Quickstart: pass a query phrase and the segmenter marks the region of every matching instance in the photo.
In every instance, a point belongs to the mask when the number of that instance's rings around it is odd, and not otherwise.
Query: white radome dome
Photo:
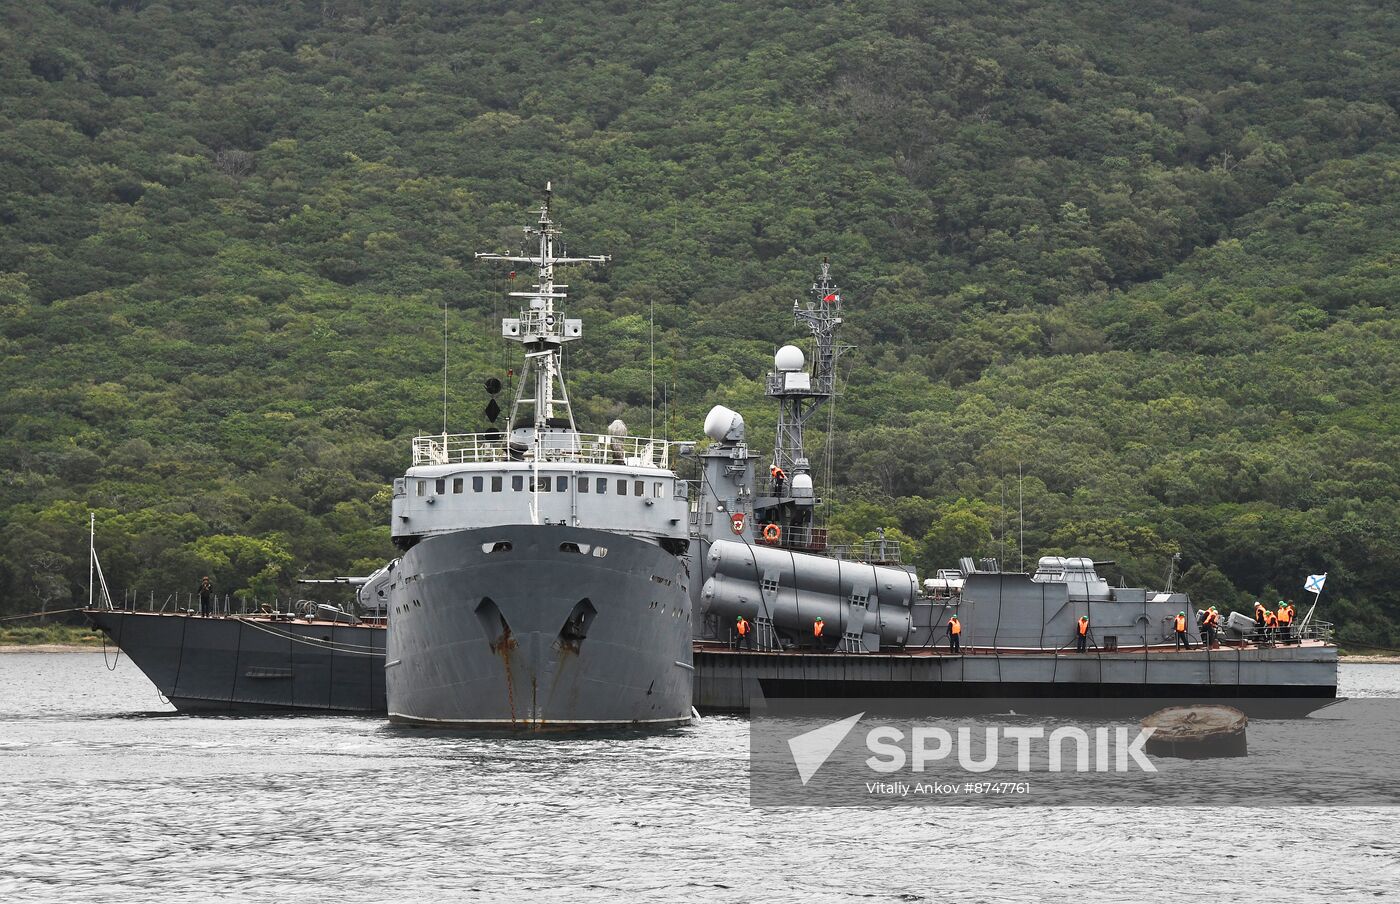
[[[813,482],[812,477],[808,474],[795,474],[791,481],[791,489],[794,491],[808,490],[809,491],[813,489]]]
[[[774,363],[776,371],[801,371],[805,364],[805,357],[801,349],[793,345],[783,345],[776,353],[774,357]]]
[[[717,405],[713,407],[707,415],[704,424],[704,434],[716,443],[723,442],[729,437],[737,441],[743,439],[744,422],[742,416],[727,407]]]

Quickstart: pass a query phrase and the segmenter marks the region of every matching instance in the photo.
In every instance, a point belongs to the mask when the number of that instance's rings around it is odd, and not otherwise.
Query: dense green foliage
[[[408,436],[439,429],[443,306],[453,338],[451,430],[482,428],[480,380],[512,365],[493,319],[504,311],[505,274],[471,264],[471,251],[508,249],[547,178],[576,250],[615,254],[612,267],[570,277],[588,337],[567,358],[573,399],[587,423],[647,424],[650,307],[671,437],[697,437],[704,410],[720,402],[745,412],[761,445],[774,420],[757,384],[777,343],[797,336],[785,312],[827,255],[846,292],[850,371],[839,409],[832,524],[843,537],[896,528],[924,569],[1018,548],[1017,490],[1024,493],[1026,557],[1068,549],[1116,560],[1125,579],[1156,583],[1179,551],[1187,585],[1204,603],[1300,593],[1305,573],[1329,570],[1327,608],[1353,640],[1400,641],[1400,595],[1391,556],[1400,543],[1400,118],[1400,13],[1392,2],[874,0],[852,3],[447,3],[419,0],[228,4],[214,0],[53,0],[5,6],[0,31],[0,609],[20,612],[84,597],[87,510],[95,510],[114,587],[189,588],[205,572],[225,591],[288,594],[293,576],[365,570],[389,555],[385,483],[406,465]]]

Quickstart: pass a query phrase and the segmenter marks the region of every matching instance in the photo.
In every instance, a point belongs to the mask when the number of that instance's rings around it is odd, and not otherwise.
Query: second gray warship
[[[413,441],[413,465],[393,484],[392,537],[402,551],[389,586],[385,678],[388,715],[392,722],[420,725],[534,730],[679,724],[692,715],[691,611],[689,606],[687,487],[669,467],[670,445],[657,439],[629,436],[620,420],[602,434],[583,434],[576,426],[562,375],[561,348],[582,336],[582,321],[562,316],[566,287],[554,278],[561,265],[604,263],[608,257],[571,257],[559,253],[548,188],[536,223],[525,229],[534,251],[521,255],[477,254],[478,259],[535,269],[531,288],[509,294],[525,302],[519,317],[503,320],[503,336],[525,346],[525,362],[504,433],[422,435]]]
[[[1253,636],[1252,621],[1237,614],[1222,623],[1221,643],[1203,642],[1195,608],[1185,593],[1110,586],[1089,558],[1044,556],[1033,573],[1006,573],[995,560],[962,559],[961,566],[920,583],[912,567],[901,564],[899,545],[881,538],[846,547],[832,546],[820,521],[813,466],[805,449],[805,427],[835,392],[843,297],[824,262],[807,304],[793,303],[793,318],[812,334],[812,366],[794,344],[778,349],[764,387],[779,409],[772,456],[762,461],[747,445],[743,417],[720,406],[711,411],[704,428],[712,443],[699,456],[702,480],[691,522],[697,549],[693,600],[696,624],[696,705],[703,710],[745,710],[759,697],[944,697],[1249,698],[1260,712],[1303,715],[1336,699],[1338,661],[1329,626],[1304,620],[1285,643]],[[1175,645],[1178,616],[1188,625],[1185,650]],[[827,421],[826,480],[831,480],[831,420]],[[753,626],[741,643],[734,626],[740,618]],[[945,646],[956,614],[960,644]],[[1086,618],[1084,650],[1077,649],[1077,624]]]

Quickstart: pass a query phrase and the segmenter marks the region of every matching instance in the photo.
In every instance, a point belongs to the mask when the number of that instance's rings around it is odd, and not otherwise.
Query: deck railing
[[[670,469],[670,442],[655,438],[601,434],[565,433],[546,432],[541,434],[538,457],[541,462],[592,464],[611,464],[662,469]],[[413,462],[414,466],[429,465],[529,461],[536,455],[535,447],[512,444],[503,433],[477,433],[473,434],[439,434],[415,437],[413,441]]]

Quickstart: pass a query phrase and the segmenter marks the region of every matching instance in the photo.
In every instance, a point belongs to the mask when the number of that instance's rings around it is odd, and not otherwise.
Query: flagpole
[[[1302,621],[1300,627],[1305,627],[1309,622],[1320,600],[1320,595],[1322,591],[1322,587],[1314,592],[1314,601],[1307,614]],[[1324,572],[1323,577],[1324,581],[1323,586],[1325,586],[1325,580],[1328,573]]]
[[[92,610],[94,592],[93,581],[93,575],[95,563],[95,512],[90,512],[90,543],[89,566],[89,595],[88,608]]]

